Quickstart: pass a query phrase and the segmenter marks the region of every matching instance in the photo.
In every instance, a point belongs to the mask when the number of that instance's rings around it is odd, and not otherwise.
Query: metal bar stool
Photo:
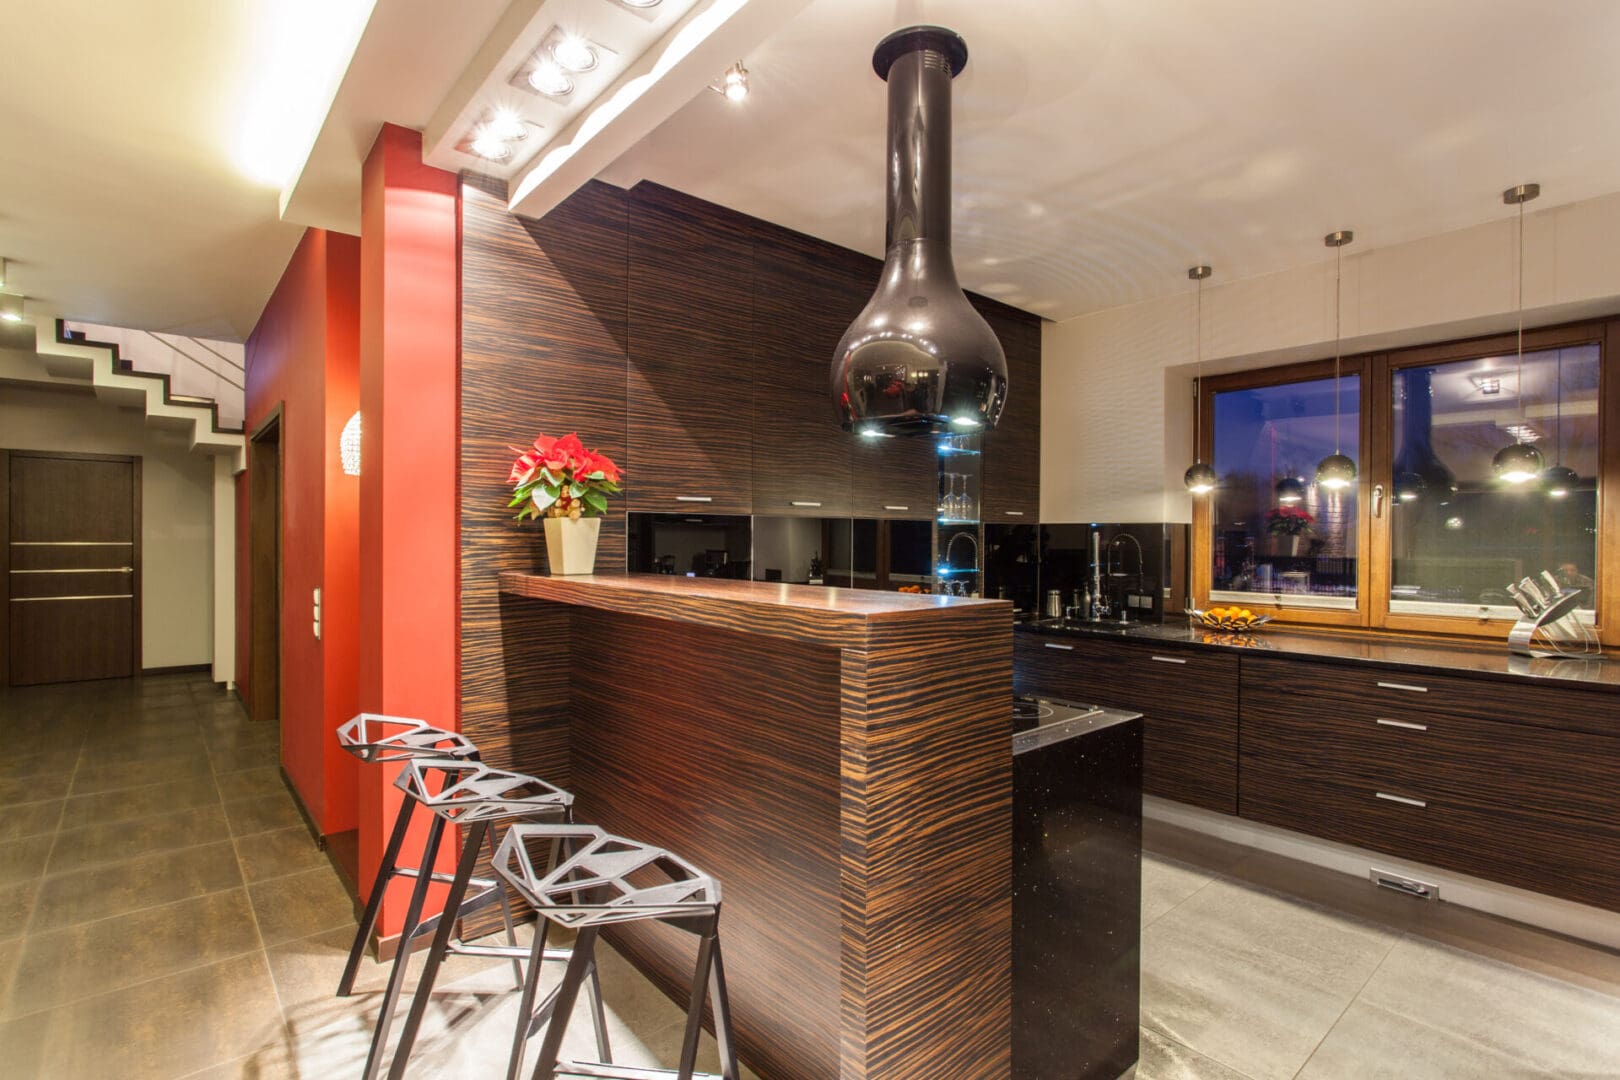
[[[534,1008],[540,965],[531,961],[523,991],[507,1080],[519,1078],[526,1041],[544,1021],[547,1029],[533,1073],[534,1080],[549,1080],[557,1076],[622,1078],[628,1080],[676,1077],[680,1080],[737,1080],[738,1074],[718,933],[721,903],[720,885],[712,877],[667,851],[608,834],[595,826],[519,824],[508,830],[494,861],[496,874],[511,884],[544,921],[534,937],[533,954],[536,960],[544,954],[545,927],[552,923],[578,932],[562,983],[538,1011]],[[602,926],[655,919],[699,937],[686,1026],[678,1072],[614,1065],[606,1053],[600,1062],[558,1061],[562,1043],[580,986],[595,972],[594,947]],[[722,1077],[694,1073],[706,990],[711,1004]],[[536,860],[537,850],[552,858],[561,847],[561,862]]]
[[[362,762],[379,764],[398,763],[415,759],[479,759],[479,752],[473,743],[460,734],[438,728],[416,719],[361,713],[337,729],[340,746]],[[348,996],[352,991],[358,968],[376,924],[387,885],[396,877],[416,878],[420,871],[415,867],[399,867],[397,862],[415,807],[415,801],[407,797],[401,806],[375,878],[337,990],[338,996]],[[447,885],[451,876],[435,873],[434,880]]]
[[[540,816],[570,818],[573,798],[568,792],[527,775],[492,768],[479,762],[453,759],[416,759],[407,761],[395,783],[409,802],[419,804],[433,814],[424,849],[423,866],[432,866],[447,825],[465,828],[461,856],[453,876],[417,874],[400,940],[374,1031],[364,1076],[370,1080],[377,1075],[415,940],[431,934],[433,941],[388,1075],[402,1078],[428,1004],[438,969],[446,953],[512,958],[520,987],[526,985],[520,961],[526,956],[533,965],[545,960],[572,960],[571,949],[527,949],[517,945],[504,883],[499,879],[474,878],[473,869],[486,841],[493,850],[493,825]],[[501,904],[509,945],[466,944],[454,935],[455,923],[493,903]],[[449,888],[442,915],[421,917],[430,882],[447,881]],[[596,1021],[599,1045],[606,1046],[606,1029],[597,992]]]

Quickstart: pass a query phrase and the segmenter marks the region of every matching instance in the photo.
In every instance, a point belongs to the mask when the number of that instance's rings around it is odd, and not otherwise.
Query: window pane
[[[1213,591],[1282,595],[1285,603],[1291,598],[1330,598],[1343,606],[1354,606],[1357,575],[1357,487],[1335,492],[1314,483],[1317,464],[1338,449],[1359,464],[1360,379],[1346,374],[1338,387],[1340,416],[1336,426],[1334,380],[1330,378],[1218,393],[1214,397],[1214,466],[1220,482],[1211,502]]]
[[[1512,607],[1505,585],[1550,569],[1568,586],[1586,589],[1584,607],[1593,607],[1596,546],[1596,477],[1598,469],[1599,347],[1594,344],[1525,354],[1523,367],[1524,401],[1520,405],[1516,356],[1490,357],[1396,371],[1393,377],[1393,495],[1391,517],[1392,611],[1420,602]],[[1537,447],[1549,468],[1560,464],[1578,474],[1562,496],[1543,479],[1514,484],[1494,477],[1493,456],[1518,438]]]

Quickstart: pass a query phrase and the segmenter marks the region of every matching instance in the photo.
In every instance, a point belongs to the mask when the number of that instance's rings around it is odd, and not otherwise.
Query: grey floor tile
[[[1142,879],[1141,924],[1146,926],[1187,899],[1212,880],[1212,875],[1161,856],[1144,854],[1142,861]]]
[[[115,823],[101,823],[74,828],[64,828],[59,834],[46,870],[47,875],[71,872],[160,852],[177,850],[229,839],[224,813],[218,805],[184,809]],[[116,868],[108,868],[107,873],[117,873]]]
[[[14,1075],[53,1080],[92,1077],[118,1077],[122,1080],[167,1080],[242,1057],[279,1038],[283,1024],[262,953],[254,953],[150,981],[0,1024],[0,1045],[7,1046],[7,1069]]]
[[[38,802],[0,804],[0,842],[54,833],[61,820],[64,800],[59,798]]]
[[[179,1080],[300,1080],[300,1076],[291,1058],[291,1047],[284,1033],[278,1033],[267,1039],[265,1045],[249,1055],[187,1075]],[[306,1074],[302,1080],[311,1080]]]
[[[248,888],[266,946],[307,937],[329,930],[346,927],[351,934],[355,921],[352,902],[334,870],[328,867],[255,883]]]
[[[8,1015],[13,997],[15,974],[23,953],[23,943],[19,940],[0,942],[0,1020]]]
[[[0,1020],[36,1012],[150,979],[260,950],[260,939],[245,889],[233,889],[47,933],[33,934],[18,943],[21,955],[15,988],[9,1007],[0,1013]]]
[[[216,774],[221,776],[243,770],[279,764],[279,746],[275,741],[260,743],[216,748],[210,747],[209,756]]]
[[[1146,928],[1143,934],[1142,1023],[1205,1056],[1259,1080],[1286,1080],[1293,1077],[1397,940],[1389,932],[1270,894],[1216,879]]]
[[[282,778],[279,765],[266,765],[224,774],[215,780],[223,800],[230,801],[276,794],[283,795],[289,794]]]
[[[194,724],[183,728],[166,727],[161,730],[119,732],[116,737],[86,739],[78,765],[82,769],[100,769],[112,766],[159,760],[206,757],[206,748],[199,738]]]
[[[74,766],[70,763],[64,772],[44,772],[0,781],[0,805],[47,800],[66,796],[70,791]]]
[[[30,881],[42,875],[53,841],[53,835],[42,835],[0,843],[0,885],[7,885]]]
[[[301,825],[302,820],[290,794],[282,793],[229,801],[224,804],[225,813],[228,820],[231,834],[238,837]]]
[[[73,778],[72,794],[79,795],[126,789],[158,783],[193,781],[207,778],[210,774],[209,760],[205,754],[172,754],[141,761],[93,766],[81,766]]]
[[[329,866],[326,856],[304,826],[300,825],[260,833],[244,839],[236,846],[245,881],[254,882]]]
[[[53,774],[70,774],[77,767],[81,750],[82,734],[69,739],[49,740],[24,737],[12,733],[7,736],[18,747],[4,762],[0,762],[0,795],[9,794],[13,789],[11,785],[27,778]]]
[[[356,928],[352,920],[339,928],[270,946],[267,951],[278,994],[285,1008],[317,1006],[332,999],[343,970]],[[503,992],[513,986],[506,961],[496,958],[451,955],[445,959],[435,990],[464,987],[469,991]],[[375,960],[368,951],[358,969],[354,990],[356,996],[378,995],[385,987],[392,964]],[[471,985],[466,982],[494,970],[493,982]],[[518,933],[521,944],[532,942],[526,926]],[[419,960],[412,971],[420,973]]]
[[[127,821],[188,808],[200,808],[218,805],[220,801],[219,791],[211,774],[181,777],[169,782],[157,783],[87,795],[76,795],[68,798],[63,819],[64,828],[82,827],[93,824]]]
[[[1464,1041],[1486,1047],[1531,1067],[1566,1076],[1620,1076],[1620,998],[1431,942],[1407,938],[1398,943],[1362,992],[1359,1001],[1416,1021]]]
[[[37,933],[237,887],[242,883],[233,847],[229,841],[154,854],[98,868],[47,877],[41,885],[30,930]]]
[[[1143,1028],[1141,1032],[1141,1054],[1134,1075],[1134,1080],[1250,1080],[1244,1074],[1228,1068],[1153,1030]]]
[[[1577,1075],[1542,1071],[1481,1044],[1429,1026],[1358,1000],[1348,1009],[1298,1075],[1301,1080],[1550,1080],[1555,1076]]]
[[[34,879],[0,886],[0,941],[8,940],[21,936],[24,932],[31,914],[41,878]]]

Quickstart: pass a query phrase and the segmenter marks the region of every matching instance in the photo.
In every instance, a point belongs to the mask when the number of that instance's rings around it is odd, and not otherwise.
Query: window
[[[1620,348],[1620,319],[1526,332],[1521,385],[1515,335],[1427,346],[1347,359],[1343,366],[1336,437],[1332,364],[1320,362],[1205,379],[1202,452],[1220,478],[1215,492],[1194,502],[1194,598],[1199,604],[1240,603],[1288,622],[1503,638],[1518,613],[1507,586],[1545,571],[1582,594],[1582,617],[1598,624],[1606,644],[1620,645],[1620,539],[1604,547],[1604,531],[1620,536],[1620,506],[1603,506],[1603,478],[1620,479],[1620,437],[1604,442],[1603,419],[1620,417],[1620,380],[1604,378],[1606,348]],[[1515,484],[1495,475],[1492,458],[1515,441],[1538,449],[1546,468],[1536,480]],[[1335,441],[1359,466],[1358,484],[1335,495],[1313,482],[1317,462],[1334,451]]]

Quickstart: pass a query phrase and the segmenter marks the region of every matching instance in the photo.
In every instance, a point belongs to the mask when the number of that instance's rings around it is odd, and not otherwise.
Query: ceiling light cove
[[[230,156],[236,168],[253,181],[281,189],[294,179],[306,161],[377,0],[256,0],[245,33],[243,56],[236,69],[241,75],[230,116]]]

